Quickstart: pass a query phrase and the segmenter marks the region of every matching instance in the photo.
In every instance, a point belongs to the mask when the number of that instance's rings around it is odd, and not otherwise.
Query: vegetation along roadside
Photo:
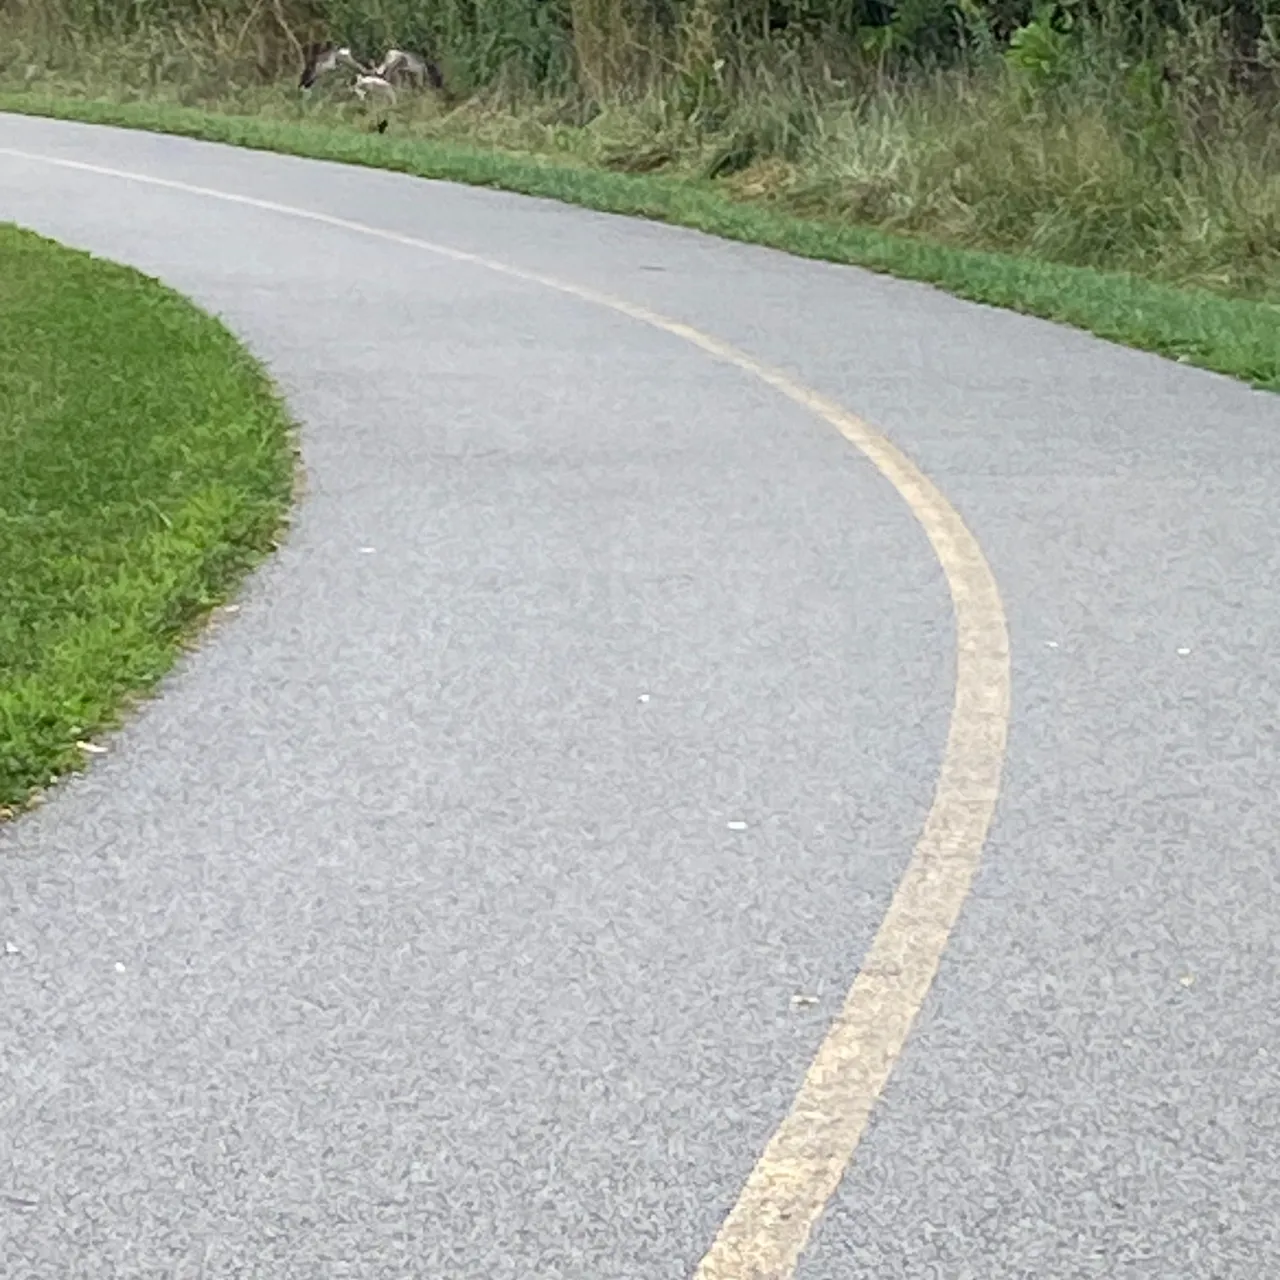
[[[220,323],[168,289],[133,270],[75,251],[8,224],[0,224],[0,536],[0,818],[38,800],[43,786],[84,761],[95,734],[115,724],[130,700],[146,692],[171,665],[199,621],[271,547],[283,527],[296,479],[293,425],[264,372]]]

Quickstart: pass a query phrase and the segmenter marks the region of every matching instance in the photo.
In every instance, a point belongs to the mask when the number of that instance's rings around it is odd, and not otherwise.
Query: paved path
[[[670,334],[528,282],[314,220],[0,154],[0,216],[155,273],[225,318],[269,365],[303,422],[308,492],[288,541],[222,623],[90,770],[0,839],[0,1272],[9,1280],[168,1277],[683,1280],[692,1274],[793,1097],[879,926],[932,801],[949,722],[956,653],[947,583],[923,532],[890,484],[826,422]],[[601,289],[699,327],[834,398],[881,427],[942,489],[981,543],[1004,599],[1012,645],[1013,712],[1003,790],[977,879],[899,1066],[797,1272],[798,1280],[1259,1277],[1280,1271],[1279,678],[1280,400],[1200,372],[898,281],[529,199],[168,138],[4,116],[0,147],[132,171],[351,219]]]

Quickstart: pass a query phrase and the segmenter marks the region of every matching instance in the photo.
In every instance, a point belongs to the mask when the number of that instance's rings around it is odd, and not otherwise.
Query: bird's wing
[[[304,66],[300,79],[301,87],[308,87],[313,84],[319,73],[332,69],[334,65],[332,49],[321,45],[312,44],[307,47]]]

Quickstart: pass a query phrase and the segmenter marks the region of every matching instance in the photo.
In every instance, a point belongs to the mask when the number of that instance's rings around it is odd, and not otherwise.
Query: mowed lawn
[[[219,322],[143,274],[0,224],[0,806],[7,814],[30,801],[52,778],[88,758],[80,743],[117,722],[132,697],[146,691],[170,667],[200,617],[225,598],[241,576],[273,545],[290,505],[294,471],[292,424],[264,372]]]

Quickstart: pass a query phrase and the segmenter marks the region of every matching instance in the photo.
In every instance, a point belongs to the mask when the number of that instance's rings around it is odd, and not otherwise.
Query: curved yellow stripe
[[[318,222],[476,265],[608,308],[676,336],[762,381],[835,427],[874,464],[898,492],[926,533],[947,579],[954,609],[957,657],[953,712],[935,797],[910,862],[845,1001],[808,1070],[793,1105],[769,1141],[697,1271],[693,1280],[784,1280],[792,1275],[813,1227],[842,1177],[921,1008],[977,867],[999,791],[1011,705],[1007,626],[997,586],[975,537],[933,483],[886,438],[835,402],[713,336],[644,308],[585,287],[469,253],[323,213],[107,167],[0,148],[0,154],[162,187]]]

